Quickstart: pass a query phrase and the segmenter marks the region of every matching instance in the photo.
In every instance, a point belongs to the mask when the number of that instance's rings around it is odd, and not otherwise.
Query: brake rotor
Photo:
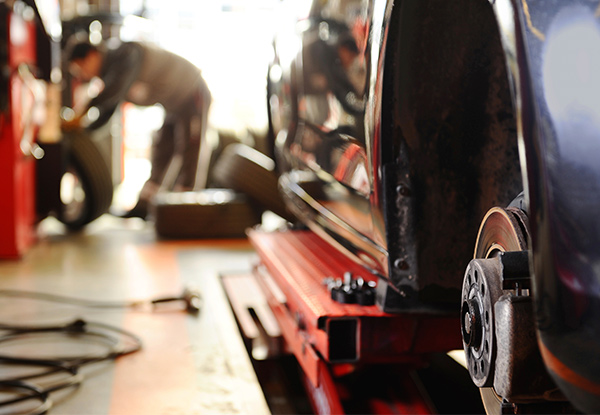
[[[501,408],[501,400],[492,388],[494,379],[494,368],[496,353],[494,326],[494,305],[502,293],[502,271],[499,261],[495,260],[501,252],[522,251],[527,249],[527,217],[523,211],[514,207],[504,208],[495,207],[489,210],[482,221],[477,237],[473,260],[468,265],[463,283],[461,316],[462,320],[463,343],[468,369],[472,379],[480,389],[487,414],[500,412]]]
[[[519,209],[510,207],[505,209],[503,208],[495,207],[490,209],[484,218],[480,227],[476,242],[474,258],[483,258],[487,259],[496,257],[499,252],[516,251],[527,250],[527,233],[528,225],[527,218],[523,211]]]

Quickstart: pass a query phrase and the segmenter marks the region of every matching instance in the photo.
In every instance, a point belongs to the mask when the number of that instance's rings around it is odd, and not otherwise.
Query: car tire
[[[110,169],[104,157],[88,133],[83,132],[66,133],[64,137],[68,150],[65,169],[61,181],[61,207],[57,218],[71,230],[79,230],[108,211],[112,201],[114,191]]]
[[[274,161],[257,150],[244,144],[231,144],[225,148],[216,163],[213,170],[213,178],[218,185],[227,188],[246,194],[260,206],[275,213],[288,221],[294,221],[294,217],[288,210],[278,189],[278,177],[274,169]]]

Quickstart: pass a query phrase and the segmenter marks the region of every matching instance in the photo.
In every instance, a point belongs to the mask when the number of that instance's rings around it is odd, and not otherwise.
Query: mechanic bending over
[[[198,68],[187,60],[175,54],[146,43],[126,42],[114,49],[103,48],[87,43],[77,43],[68,54],[69,72],[78,80],[86,82],[98,76],[105,85],[100,93],[90,101],[84,113],[69,124],[81,125],[81,120],[90,108],[95,107],[99,116],[86,128],[94,129],[106,123],[123,100],[141,106],[161,104],[165,111],[164,123],[153,139],[151,154],[151,175],[141,190],[138,203],[122,216],[147,218],[149,202],[161,187],[177,191],[191,190],[196,183],[200,143],[204,141],[208,118],[208,110],[212,100],[210,91]]]

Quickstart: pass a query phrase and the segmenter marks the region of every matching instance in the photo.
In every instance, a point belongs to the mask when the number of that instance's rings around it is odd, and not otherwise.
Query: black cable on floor
[[[29,373],[18,377],[10,377],[6,376],[7,371],[2,371],[4,377],[0,377],[0,391],[11,396],[0,401],[0,409],[7,409],[13,414],[18,407],[20,413],[33,414],[45,414],[53,405],[50,394],[57,391],[72,388],[77,388],[83,380],[80,370],[85,366],[95,363],[112,360],[137,352],[142,348],[142,342],[140,338],[131,332],[111,325],[97,322],[89,322],[82,319],[77,319],[63,324],[30,326],[0,323],[0,329],[5,332],[0,338],[0,347],[7,343],[16,343],[29,341],[47,335],[53,336],[57,335],[66,342],[81,341],[100,346],[100,352],[93,353],[64,355],[46,358],[37,358],[23,355],[7,354],[0,354],[0,364],[17,366],[33,369],[33,373]],[[44,387],[38,386],[41,379],[61,372],[65,374],[65,378]],[[35,406],[24,409],[18,406],[36,401],[40,404]]]
[[[26,413],[30,415],[37,415],[46,414],[52,406],[52,402],[49,397],[49,393],[30,383],[22,381],[0,381],[0,391],[5,392],[13,392],[17,397],[0,401],[0,408],[14,406],[21,403],[32,400],[36,400],[40,402],[39,406],[34,407],[27,412]]]
[[[18,405],[35,401],[40,401],[38,405],[22,413],[34,415],[46,413],[54,405],[49,395],[54,392],[80,386],[83,380],[80,369],[91,364],[112,360],[137,352],[142,348],[142,340],[132,332],[107,324],[76,319],[62,324],[46,325],[18,325],[0,322],[0,331],[5,331],[0,337],[0,347],[12,342],[25,342],[48,335],[63,335],[67,341],[82,341],[102,347],[102,353],[80,355],[66,355],[49,358],[38,358],[12,354],[0,354],[0,364],[26,367],[35,371],[25,375],[0,378],[0,392],[10,393],[14,396],[0,401],[0,408],[13,408]],[[117,309],[150,307],[154,308],[163,303],[182,302],[187,312],[197,314],[202,306],[202,298],[196,290],[184,289],[182,295],[147,300],[125,301],[99,301],[40,292],[0,289],[0,297],[21,298],[58,303],[88,308]],[[65,378],[46,387],[39,386],[35,381],[61,372],[65,374]]]
[[[115,301],[100,301],[35,291],[0,289],[0,297],[32,299],[33,300],[51,302],[89,308],[111,309],[140,308],[148,306],[153,308],[165,303],[180,302],[184,303],[185,307],[188,312],[196,313],[200,310],[202,303],[202,297],[198,291],[186,287],[180,295],[164,297],[155,299]]]

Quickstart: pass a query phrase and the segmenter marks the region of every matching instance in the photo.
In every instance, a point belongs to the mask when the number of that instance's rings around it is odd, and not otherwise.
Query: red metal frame
[[[34,225],[36,220],[35,205],[35,160],[30,156],[25,156],[21,148],[21,139],[25,130],[23,123],[26,115],[31,112],[34,100],[18,73],[18,66],[24,64],[33,66],[36,62],[36,29],[35,22],[26,20],[14,13],[8,13],[7,21],[0,23],[7,25],[8,41],[8,55],[10,75],[8,82],[9,112],[0,113],[0,247],[0,257],[7,258],[20,257],[33,243],[35,239]]]
[[[383,313],[376,305],[343,304],[332,300],[324,281],[328,277],[341,278],[346,271],[372,282],[375,277],[310,231],[292,231],[266,232],[251,229],[249,237],[260,258],[253,272],[280,327],[286,346],[295,355],[306,377],[306,387],[313,402],[313,407],[317,413],[344,413],[342,403],[344,399],[339,383],[344,376],[371,366],[402,367],[398,379],[406,393],[399,400],[383,403],[376,400],[370,402],[373,413],[431,413],[430,407],[407,375],[411,369],[423,365],[429,353],[444,352],[462,347],[458,316],[451,317],[411,314],[407,315]]]

